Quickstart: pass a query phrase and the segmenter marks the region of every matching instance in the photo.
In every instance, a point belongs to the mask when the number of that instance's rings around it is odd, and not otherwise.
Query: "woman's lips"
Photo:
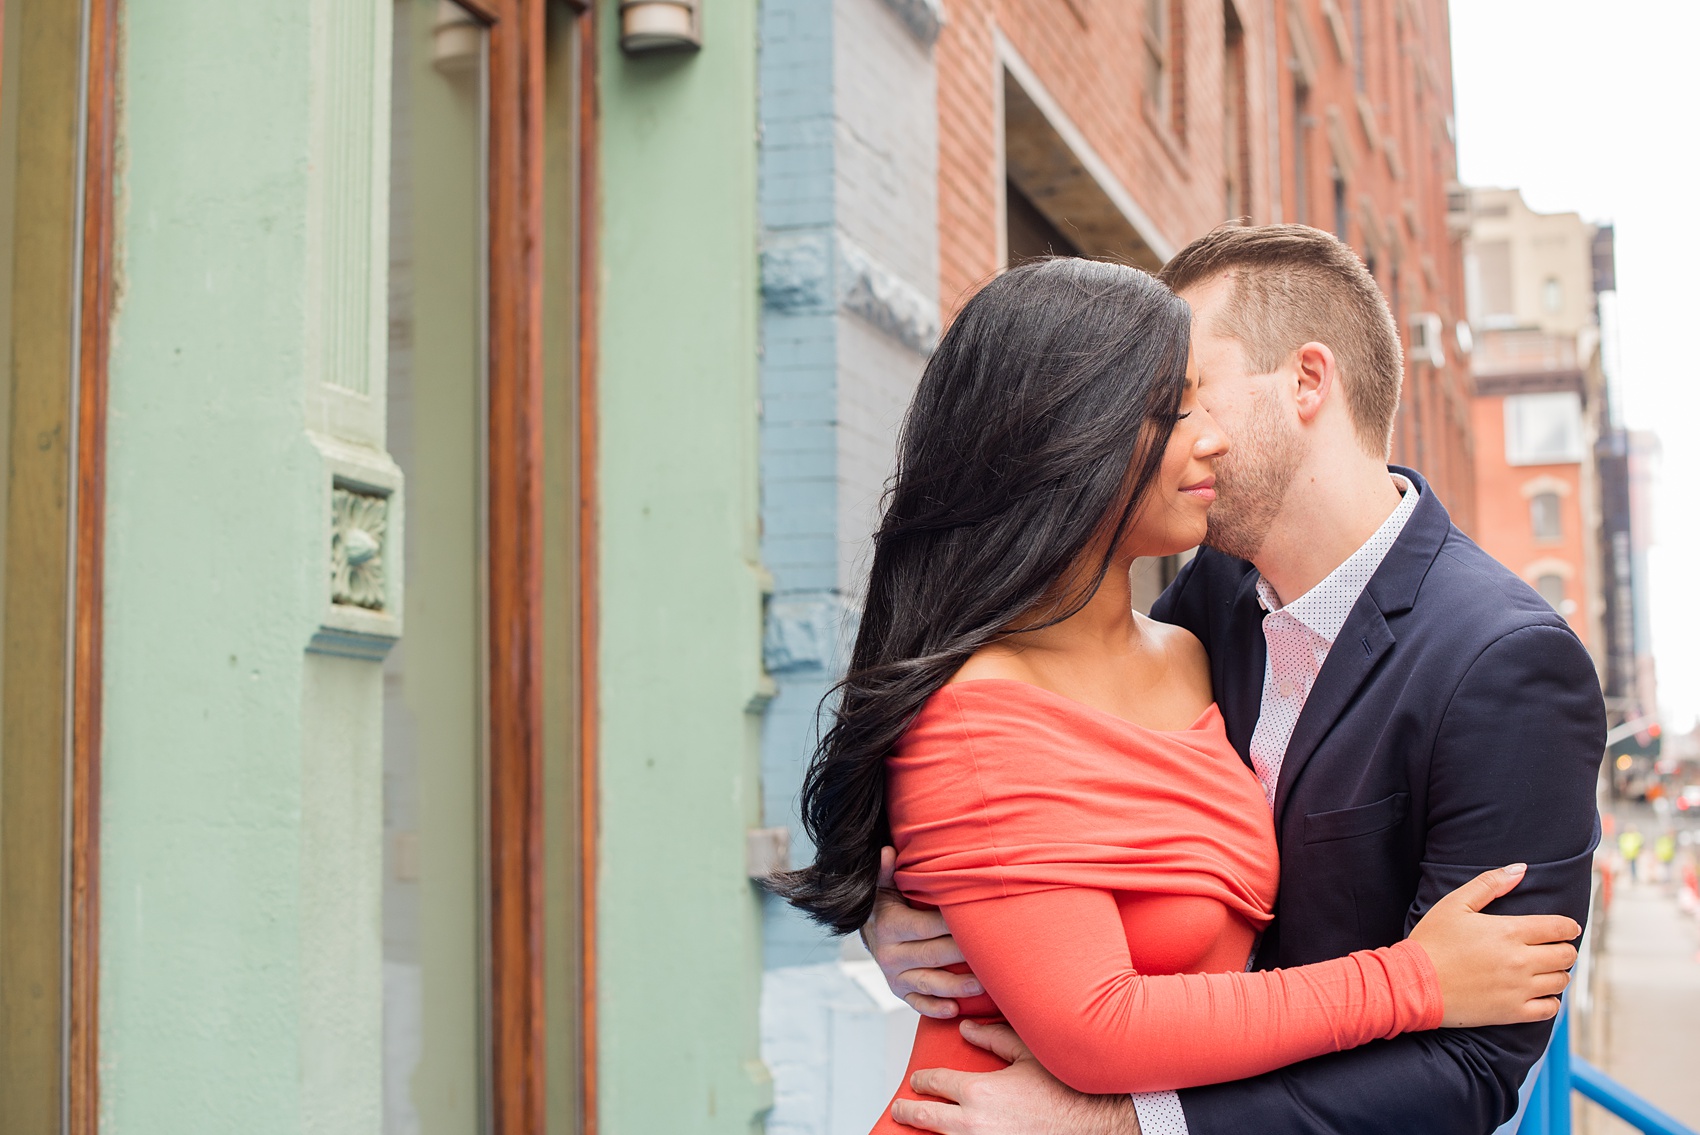
[[[1216,499],[1216,495],[1214,478],[1210,478],[1187,486],[1183,486],[1179,491],[1207,502],[1212,502]]]

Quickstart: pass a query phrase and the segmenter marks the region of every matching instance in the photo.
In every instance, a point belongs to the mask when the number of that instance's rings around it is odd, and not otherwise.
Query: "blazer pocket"
[[[1401,792],[1371,804],[1340,810],[1308,814],[1304,817],[1304,839],[1307,844],[1352,838],[1378,832],[1397,825],[1406,817],[1409,807],[1409,793]]]

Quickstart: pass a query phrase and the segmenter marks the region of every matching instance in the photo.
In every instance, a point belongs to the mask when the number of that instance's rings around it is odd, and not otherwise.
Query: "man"
[[[1593,797],[1605,730],[1602,698],[1588,654],[1568,626],[1536,593],[1464,537],[1418,474],[1386,465],[1403,376],[1396,325],[1375,282],[1352,251],[1320,230],[1289,225],[1217,230],[1182,250],[1162,276],[1191,305],[1200,399],[1228,435],[1232,449],[1220,462],[1207,545],[1162,595],[1152,614],[1192,630],[1206,646],[1229,737],[1263,784],[1276,823],[1282,866],[1277,910],[1250,963],[1259,969],[1300,965],[1398,941],[1436,899],[1488,868],[1526,861],[1526,879],[1494,908],[1496,913],[1559,913],[1585,920],[1598,826]],[[1421,1032],[1308,1061],[1245,1081],[1134,1097],[1082,1097],[1047,1075],[1006,1026],[963,1026],[968,1038],[1014,1062],[1008,1070],[976,1076],[940,1070],[918,1072],[914,1087],[945,1102],[901,1102],[896,1119],[948,1135],[1041,1132],[1062,1135],[1288,1133],[1486,1135],[1516,1112],[1519,1088],[1552,1032],[1550,1024]],[[938,914],[913,910],[885,891],[864,934],[894,990],[925,1014],[948,1018],[974,979],[941,970],[961,959]]]

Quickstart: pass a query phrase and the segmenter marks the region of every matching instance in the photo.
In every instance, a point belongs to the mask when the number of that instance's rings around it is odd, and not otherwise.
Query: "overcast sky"
[[[1687,492],[1700,478],[1700,226],[1700,66],[1692,51],[1700,36],[1700,4],[1679,0],[1451,0],[1451,11],[1460,176],[1467,184],[1521,188],[1530,207],[1543,212],[1576,211],[1589,220],[1615,222],[1621,342],[1616,376],[1628,426],[1656,430],[1665,448],[1657,500],[1650,583],[1654,647],[1667,726],[1686,730],[1700,712],[1700,516]]]

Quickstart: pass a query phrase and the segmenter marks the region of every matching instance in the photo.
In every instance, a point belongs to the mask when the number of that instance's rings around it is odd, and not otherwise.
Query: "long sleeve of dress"
[[[1427,954],[1412,942],[1288,970],[1223,973],[1142,975],[1135,971],[1114,892],[1068,887],[942,906],[947,924],[988,993],[1040,1062],[1063,1082],[1086,1093],[1119,1093],[1181,1088],[1250,1077],[1309,1058],[1440,1024],[1442,1008],[1437,978]]]

